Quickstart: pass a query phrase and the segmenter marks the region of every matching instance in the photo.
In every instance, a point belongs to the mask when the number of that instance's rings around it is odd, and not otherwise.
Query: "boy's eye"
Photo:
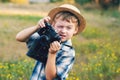
[[[70,29],[72,28],[69,26],[67,26],[68,31]]]
[[[64,26],[57,26],[58,28],[62,28]]]

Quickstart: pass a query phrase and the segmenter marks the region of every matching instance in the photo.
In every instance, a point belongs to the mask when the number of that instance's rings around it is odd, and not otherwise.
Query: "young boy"
[[[36,33],[38,30],[44,27],[47,27],[45,26],[45,22],[46,22],[50,23],[58,34],[60,35],[61,39],[61,43],[60,43],[57,41],[55,41],[50,44],[50,49],[49,47],[47,62],[45,64],[40,61],[36,61],[36,64],[33,71],[32,75],[30,79],[33,80],[65,80],[67,78],[68,74],[68,73],[72,67],[75,59],[75,52],[73,48],[72,47],[71,38],[75,35],[81,32],[82,32],[85,27],[85,21],[84,17],[80,14],[80,12],[75,6],[68,4],[64,4],[60,6],[53,9],[49,12],[48,16],[41,19],[36,26],[30,27],[26,29],[23,30],[17,34],[16,39],[21,42],[26,42],[28,46],[28,49],[31,45],[32,41],[38,37],[39,36],[38,33]]]

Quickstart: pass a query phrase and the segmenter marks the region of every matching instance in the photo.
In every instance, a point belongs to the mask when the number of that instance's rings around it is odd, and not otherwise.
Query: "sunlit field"
[[[106,11],[102,16],[100,10],[92,10],[88,11],[83,9],[81,11],[85,17],[86,19],[86,24],[87,22],[86,28],[83,33],[73,37],[72,42],[73,40],[73,45],[76,51],[76,56],[75,63],[73,67],[67,80],[120,80],[120,33],[120,16],[118,11]],[[8,15],[0,14],[0,80],[27,80],[29,79],[33,69],[35,61],[27,56],[26,55],[27,50],[26,45],[25,43],[21,43],[16,41],[15,38],[16,34],[23,29],[27,27],[34,26],[42,16],[38,16],[22,15]]]

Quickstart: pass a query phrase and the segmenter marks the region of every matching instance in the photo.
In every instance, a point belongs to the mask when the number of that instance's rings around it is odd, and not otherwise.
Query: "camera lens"
[[[41,41],[45,42],[49,40],[48,36],[44,35],[41,36]]]

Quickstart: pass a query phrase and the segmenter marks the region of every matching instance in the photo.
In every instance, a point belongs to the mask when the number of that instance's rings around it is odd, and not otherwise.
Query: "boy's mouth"
[[[65,38],[67,36],[65,35],[60,34],[61,39],[62,38]]]

